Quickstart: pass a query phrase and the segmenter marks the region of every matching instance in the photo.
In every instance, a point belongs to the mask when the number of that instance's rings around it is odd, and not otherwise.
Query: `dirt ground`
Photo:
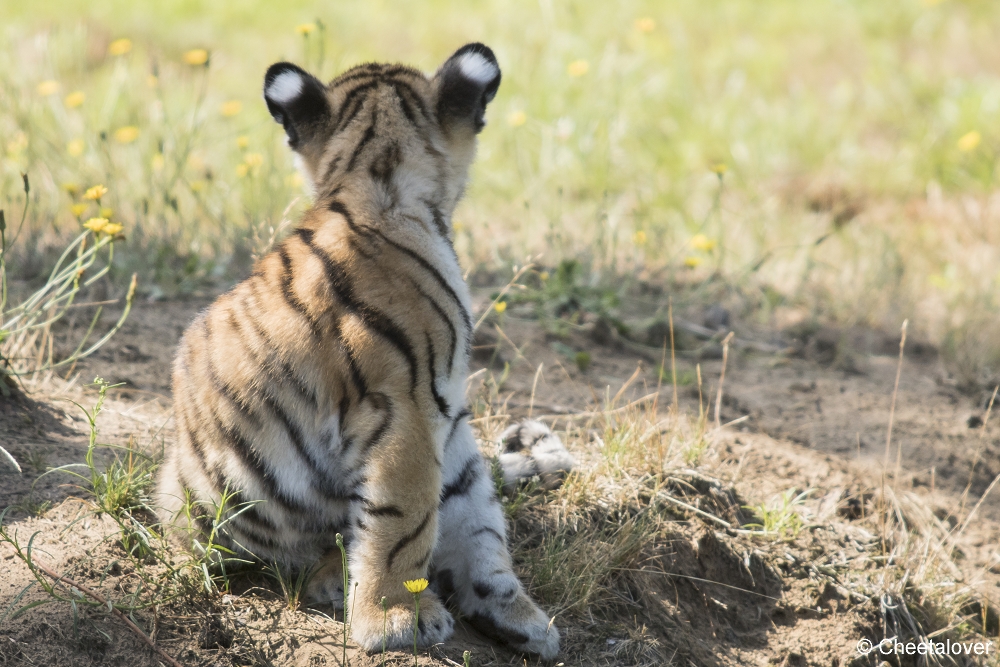
[[[855,599],[850,583],[852,564],[871,557],[874,535],[852,519],[851,500],[876,483],[886,457],[886,435],[897,368],[898,342],[888,335],[818,332],[805,342],[778,331],[764,335],[735,323],[732,328],[745,344],[733,347],[727,361],[719,421],[731,424],[718,436],[721,455],[714,473],[738,504],[757,504],[789,489],[813,489],[808,506],[812,528],[793,541],[751,541],[704,521],[682,519],[657,551],[655,567],[634,574],[628,603],[635,613],[611,625],[577,617],[561,623],[565,665],[855,665],[877,664],[855,653],[857,639],[880,633],[878,601]],[[26,399],[0,401],[0,442],[24,467],[22,476],[0,466],[0,508],[11,506],[4,523],[24,536],[39,532],[34,547],[55,570],[113,591],[130,573],[98,567],[116,561],[111,520],[88,515],[66,475],[37,476],[49,468],[82,461],[87,444],[85,419],[69,399],[92,406],[94,390],[82,386],[97,375],[122,386],[112,390],[100,423],[102,442],[126,443],[131,436],[152,452],[172,442],[170,364],[176,340],[207,299],[138,303],[123,329],[105,348],[76,367],[68,380],[55,378],[38,384]],[[904,359],[895,404],[889,469],[900,463],[897,491],[918,500],[942,523],[956,525],[1000,472],[1000,430],[993,421],[984,430],[984,394],[961,393],[931,349],[924,346]],[[659,351],[582,329],[556,342],[536,322],[511,315],[503,320],[502,333],[486,322],[472,371],[489,364],[497,376],[506,361],[511,370],[497,397],[514,419],[531,413],[548,421],[557,432],[575,415],[596,409],[639,369],[623,398],[636,399],[657,391],[664,406],[673,401],[672,382],[658,379]],[[286,610],[269,584],[258,582],[223,598],[205,617],[181,607],[150,611],[138,619],[162,648],[186,665],[332,665],[341,663],[341,626],[330,609]],[[157,665],[157,658],[117,619],[99,610],[79,611],[88,622],[75,622],[71,606],[51,603],[0,624],[0,665]],[[961,538],[962,577],[988,599],[1000,599],[1000,495],[987,495]],[[462,651],[472,650],[474,664],[531,664],[459,624],[455,639],[423,653],[422,664],[462,665]],[[722,363],[719,354],[681,354],[677,361],[681,409],[698,413],[697,369],[701,371],[703,404],[714,409]],[[7,546],[0,545],[0,612],[45,597],[35,589],[15,600],[32,579]],[[349,651],[351,665],[379,665],[382,658]],[[566,350],[588,350],[589,362],[582,371]],[[826,580],[815,572],[817,557],[839,573]],[[398,652],[386,664],[407,664],[413,657]],[[848,362],[835,348],[851,343]]]

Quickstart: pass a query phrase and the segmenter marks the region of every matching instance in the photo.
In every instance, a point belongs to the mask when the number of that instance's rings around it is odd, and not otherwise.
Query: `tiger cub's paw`
[[[542,487],[547,489],[557,488],[562,482],[566,475],[575,465],[575,460],[566,449],[560,439],[543,423],[530,420],[508,427],[499,438],[500,453],[498,459],[503,475],[503,488],[505,493],[512,493],[518,485],[537,476]]]
[[[559,650],[559,631],[550,618],[523,592],[519,591],[516,597],[508,604],[487,607],[466,617],[467,622],[479,632],[516,650],[538,655],[547,661],[555,658]]]
[[[418,645],[425,646],[445,641],[453,635],[454,621],[452,616],[433,592],[427,591],[421,594],[417,638]],[[351,620],[352,637],[357,644],[369,652],[382,650],[383,634],[383,611],[379,605],[363,604],[358,600],[359,606]],[[399,604],[389,607],[385,616],[385,635],[386,647],[390,649],[401,649],[412,648],[413,636],[414,607],[412,601],[408,604]]]

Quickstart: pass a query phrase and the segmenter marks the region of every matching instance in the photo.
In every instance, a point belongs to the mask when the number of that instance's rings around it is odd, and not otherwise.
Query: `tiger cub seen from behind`
[[[349,70],[327,85],[291,63],[275,63],[266,73],[264,94],[269,111],[283,128],[314,194],[314,202],[292,234],[258,262],[251,276],[215,301],[185,332],[176,358],[173,378],[177,439],[162,468],[157,498],[165,522],[188,539],[212,525],[182,508],[217,505],[224,490],[238,491],[226,529],[230,547],[290,568],[318,567],[310,591],[330,602],[343,594],[335,534],[345,535],[349,563],[351,624],[354,640],[370,651],[383,646],[382,598],[387,599],[387,645],[403,649],[413,638],[413,599],[402,582],[427,577],[433,582],[421,599],[418,640],[425,645],[443,641],[452,634],[453,620],[441,598],[449,600],[474,627],[514,648],[550,658],[558,654],[559,632],[525,593],[511,566],[502,511],[488,464],[479,453],[463,402],[472,327],[470,297],[452,245],[450,217],[462,194],[486,108],[502,78],[493,51],[480,43],[458,49],[432,77],[402,65],[365,64]]]

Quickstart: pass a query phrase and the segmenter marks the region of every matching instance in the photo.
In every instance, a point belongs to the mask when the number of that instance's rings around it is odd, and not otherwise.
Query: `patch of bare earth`
[[[970,512],[999,471],[1000,430],[987,423],[981,397],[960,393],[931,354],[904,361],[896,402],[889,471],[899,458],[900,475],[881,476],[898,346],[878,338],[853,345],[849,361],[836,351],[843,334],[827,345],[814,333],[790,356],[794,341],[731,348],[718,421],[733,424],[716,431],[714,412],[722,361],[714,354],[678,353],[678,413],[672,412],[673,383],[658,376],[662,351],[584,329],[558,339],[546,335],[536,322],[507,317],[500,331],[488,320],[479,339],[471,388],[486,452],[504,423],[531,415],[550,423],[581,463],[560,490],[524,492],[507,503],[512,542],[524,580],[562,628],[565,665],[875,665],[879,661],[856,654],[856,642],[899,633],[902,615],[887,608],[881,593],[892,589],[902,542],[897,530],[887,544],[878,493],[887,486],[898,518],[928,537],[927,583],[933,568],[946,592],[900,587],[914,596],[911,613],[924,630],[944,630],[943,638],[978,629],[997,636],[997,618],[987,601],[996,598],[1000,504],[988,495],[970,519]],[[24,543],[34,534],[34,554],[60,573],[116,601],[135,594],[138,578],[118,539],[114,522],[89,512],[82,493],[65,474],[38,475],[46,469],[83,460],[88,435],[80,412],[66,397],[89,407],[96,393],[83,385],[97,375],[126,385],[112,390],[100,423],[101,441],[124,445],[131,437],[152,454],[171,443],[169,365],[178,336],[205,301],[138,303],[125,327],[99,354],[79,364],[73,381],[54,379],[31,386],[29,395],[0,402],[0,441],[22,464],[24,475],[0,467],[0,508],[12,505],[4,524]],[[228,594],[186,596],[133,613],[134,620],[164,651],[185,665],[341,665],[343,627],[334,608],[288,609],[277,585],[259,572],[236,577]],[[106,610],[51,602],[0,623],[0,665],[157,665],[159,659],[145,643]],[[460,624],[452,641],[421,651],[421,665],[462,665],[462,651],[471,651],[473,665],[523,664],[523,659]],[[47,598],[8,545],[0,545],[0,613]],[[790,490],[810,492],[792,508],[802,527],[778,537],[753,535],[758,514],[747,506],[768,505]],[[658,442],[659,454],[612,452],[611,436],[635,423],[634,442]],[[365,655],[348,644],[350,665],[381,665],[382,655]],[[697,363],[701,372],[700,404],[708,412],[707,427],[699,437]],[[409,664],[413,656],[391,651],[386,664]],[[590,363],[577,365],[574,351],[588,351]],[[919,664],[916,657],[903,657],[899,664]],[[956,664],[980,664],[960,656]]]

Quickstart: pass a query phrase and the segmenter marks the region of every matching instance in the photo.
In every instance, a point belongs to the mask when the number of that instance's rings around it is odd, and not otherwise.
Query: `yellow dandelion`
[[[652,32],[656,27],[656,23],[654,19],[650,17],[644,17],[636,20],[635,25],[636,28],[639,32],[648,33]]]
[[[126,38],[120,38],[111,42],[108,47],[108,54],[112,56],[121,56],[130,52],[132,48],[132,43],[130,39]]]
[[[222,104],[220,108],[220,113],[225,117],[233,117],[240,113],[242,109],[242,102],[239,100],[231,100]]]
[[[684,258],[684,265],[689,268],[694,268],[698,266],[702,263],[702,259],[700,257],[691,256]]]
[[[158,77],[153,74],[149,74],[146,79],[147,87],[152,89],[157,87],[158,83]]]
[[[165,159],[163,154],[158,152],[152,156],[150,163],[152,170],[156,172],[160,172],[163,168],[165,164]]]
[[[115,131],[114,137],[117,142],[124,144],[128,144],[133,142],[138,138],[140,131],[138,127],[134,126],[124,126]]]
[[[244,163],[240,163],[242,164],[237,165],[235,169],[236,174],[240,178],[247,176],[249,169],[248,165]]]
[[[87,189],[84,195],[84,199],[91,200],[99,200],[109,191],[106,187],[100,184]]]
[[[192,49],[183,54],[182,58],[185,63],[192,66],[207,65],[209,58],[209,54],[207,50],[203,49]]]
[[[248,153],[245,157],[245,163],[250,167],[258,167],[262,165],[264,161],[263,155],[259,153]]]
[[[113,215],[113,209],[106,207],[102,207],[99,212],[99,216],[101,217],[110,219]]]
[[[66,151],[72,157],[78,157],[83,154],[85,147],[85,142],[81,139],[73,139],[67,143]]]
[[[192,192],[198,193],[203,191],[207,187],[208,183],[204,180],[195,180],[190,185]]]
[[[302,176],[299,172],[295,172],[286,176],[285,181],[286,186],[293,188],[298,188],[302,186],[304,181]]]
[[[404,586],[410,593],[415,595],[420,593],[426,589],[429,583],[427,579],[423,578],[405,581]]]
[[[245,135],[240,135],[236,140],[236,144],[239,149],[246,149],[249,145],[249,138]]]
[[[71,196],[74,197],[78,194],[80,190],[80,186],[76,183],[72,182],[67,182],[62,184],[62,188]]]
[[[718,163],[713,165],[710,169],[714,174],[721,176],[728,171],[728,166],[724,163]]]
[[[519,110],[511,113],[507,118],[508,124],[512,127],[519,127],[525,124],[527,120],[527,114],[523,111]]]
[[[705,251],[705,252],[713,250],[716,246],[716,242],[703,234],[698,234],[691,238],[690,244],[693,248],[700,251]]]
[[[92,217],[82,224],[85,228],[95,233],[101,232],[109,223],[108,219],[101,217]]]
[[[59,82],[52,80],[47,80],[39,83],[37,87],[37,93],[42,97],[54,95],[59,92],[60,86]]]
[[[72,205],[71,205],[70,209],[74,216],[78,218],[82,216],[88,207],[88,205],[84,203],[77,203]]]
[[[645,245],[647,238],[646,231],[640,230],[635,232],[633,236],[633,241],[635,245]]]
[[[466,228],[464,224],[460,221],[453,221],[452,226],[453,230],[457,233],[462,233]]]
[[[296,32],[304,36],[307,36],[316,30],[317,27],[315,23],[304,23],[296,26]]]
[[[550,276],[549,272],[545,271],[542,271],[539,275],[540,278],[543,282],[548,280]]]
[[[963,152],[969,152],[975,149],[981,143],[981,134],[977,131],[973,130],[965,134],[958,140],[957,145],[958,149]]]
[[[116,235],[120,233],[123,229],[123,225],[118,223],[107,223],[101,230],[101,232],[111,236]]]
[[[570,76],[575,78],[585,75],[589,70],[589,65],[588,60],[580,59],[570,63],[567,68],[567,71]]]
[[[504,313],[507,308],[507,303],[504,301],[498,301],[494,306],[494,310],[499,314]]]
[[[76,108],[82,105],[85,100],[85,93],[82,91],[74,91],[66,96],[64,99],[64,103],[67,108]]]

